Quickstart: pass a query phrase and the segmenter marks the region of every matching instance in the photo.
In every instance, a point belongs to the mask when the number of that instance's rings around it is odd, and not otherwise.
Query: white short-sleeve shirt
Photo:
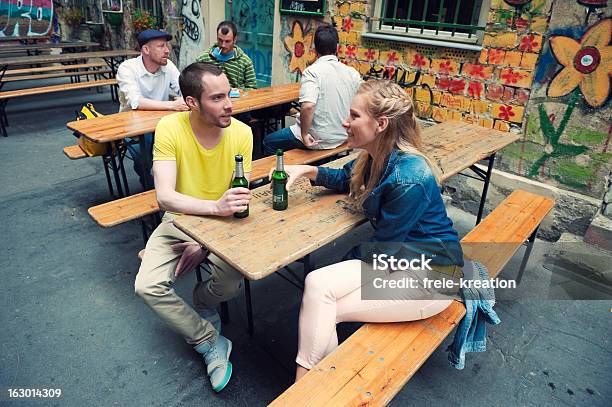
[[[309,133],[320,142],[313,148],[324,149],[329,149],[337,147],[345,141],[347,137],[346,131],[342,126],[343,121],[347,118],[351,102],[361,82],[361,77],[357,70],[338,61],[337,57],[333,55],[326,55],[320,57],[304,71],[301,80],[299,102],[311,102],[315,104],[314,116]],[[301,140],[300,121],[298,116],[296,124],[290,127],[295,137]]]
[[[120,64],[116,77],[119,87],[120,112],[137,109],[141,97],[153,100],[166,101],[170,99],[170,96],[177,96],[181,95],[178,80],[180,73],[172,61],[168,60],[166,66],[161,66],[157,72],[153,73],[147,71],[142,60],[142,56],[126,60]]]

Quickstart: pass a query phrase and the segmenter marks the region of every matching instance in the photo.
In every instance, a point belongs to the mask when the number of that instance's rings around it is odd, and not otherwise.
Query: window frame
[[[410,42],[410,38],[414,38],[416,43],[420,39],[429,42],[440,42],[442,46],[451,43],[478,45],[482,44],[485,29],[492,0],[483,0],[478,18],[476,33],[471,35],[471,39],[468,33],[453,32],[442,28],[437,30],[409,27],[407,32],[405,27],[393,27],[389,25],[381,23],[383,3],[392,1],[390,0],[376,0],[373,10],[373,14],[374,18],[370,19],[369,33],[376,34],[380,36],[389,36],[405,38],[403,41]]]

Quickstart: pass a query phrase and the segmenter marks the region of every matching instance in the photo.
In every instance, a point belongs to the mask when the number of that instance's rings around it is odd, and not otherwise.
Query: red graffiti
[[[468,86],[468,93],[471,97],[476,98],[480,98],[482,92],[484,88],[484,85],[480,82],[470,82]]]
[[[512,106],[504,105],[506,106],[500,106],[500,112],[499,117],[504,120],[509,121],[511,117],[515,116],[516,114],[512,110]]]
[[[539,44],[534,35],[530,34],[531,35],[526,35],[522,37],[520,43],[519,48],[521,51],[528,52],[533,52],[534,50]]]
[[[419,54],[415,54],[413,57],[412,66],[414,66],[418,68],[423,68],[427,64],[426,60],[424,56]]]

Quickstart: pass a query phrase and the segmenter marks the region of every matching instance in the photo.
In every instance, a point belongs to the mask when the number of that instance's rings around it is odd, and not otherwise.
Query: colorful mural
[[[609,166],[610,114],[608,103],[610,65],[609,28],[609,11],[604,0],[542,0],[520,1],[491,0],[480,52],[363,38],[362,34],[367,31],[366,21],[374,2],[370,0],[330,0],[328,10],[339,34],[338,56],[341,61],[357,69],[362,75],[389,78],[400,83],[414,99],[417,113],[421,119],[434,122],[459,120],[491,128],[524,134],[522,140],[503,150],[497,163],[502,169],[595,196],[601,193],[604,173]],[[294,81],[310,62],[303,46],[319,20],[301,21],[289,16],[281,16],[281,24],[290,29],[281,33],[285,48],[281,56],[287,59],[287,77]]]
[[[605,178],[612,168],[611,162],[612,154],[609,150],[612,130],[609,119],[611,115],[609,104],[610,84],[609,78],[612,73],[612,48],[610,44],[612,29],[612,19],[589,5],[587,10],[578,2],[554,3],[549,28],[547,34],[548,40],[542,54],[542,61],[538,64],[527,114],[528,118],[523,139],[505,151],[500,165],[505,169],[565,188],[597,197],[602,195],[606,187]],[[584,25],[575,25],[582,20]]]
[[[204,34],[205,34],[204,20],[201,13],[201,4],[200,0],[182,0],[181,14],[182,18],[182,29],[180,42],[179,65],[180,70],[192,62],[202,53],[205,48]]]
[[[297,81],[307,66],[316,60],[316,54],[314,50],[314,30],[310,23],[306,35],[301,21],[294,20],[292,24],[290,34],[284,36],[283,43],[286,50],[289,54],[288,70],[292,73],[296,73],[295,80]]]
[[[0,0],[0,37],[37,36],[47,35],[52,28],[53,12],[53,0]]]

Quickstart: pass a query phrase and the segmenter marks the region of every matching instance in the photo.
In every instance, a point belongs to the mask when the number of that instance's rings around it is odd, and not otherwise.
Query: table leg
[[[126,192],[126,196],[129,196],[130,194],[127,178],[124,165],[124,155],[121,150],[121,141],[116,141],[114,142],[115,148],[115,150],[117,154],[120,168],[121,176],[123,180],[124,186]]]
[[[148,151],[146,144],[146,134],[139,137],[139,141],[141,161],[141,168],[143,176],[143,187],[145,191],[149,190],[148,179],[149,158]],[[153,138],[152,141],[153,144]]]
[[[479,224],[482,218],[485,203],[491,178],[495,157],[495,152],[488,157],[488,162],[489,160],[487,171],[484,178],[484,184],[481,196],[481,200],[480,202],[476,223],[477,226]]]
[[[244,279],[245,298],[246,302],[247,320],[247,324],[248,332],[249,336],[253,336],[254,329],[253,322],[252,301],[251,297],[250,282],[248,279]]]
[[[111,197],[115,197],[114,190],[113,188],[111,179],[108,166],[110,165],[110,159],[107,155],[102,156],[102,157],[105,174],[107,183]]]
[[[112,143],[107,143],[108,147],[107,154],[109,155],[111,166],[115,180],[118,192],[120,198],[125,197],[121,183],[118,164],[117,164],[115,155],[112,150]]]

